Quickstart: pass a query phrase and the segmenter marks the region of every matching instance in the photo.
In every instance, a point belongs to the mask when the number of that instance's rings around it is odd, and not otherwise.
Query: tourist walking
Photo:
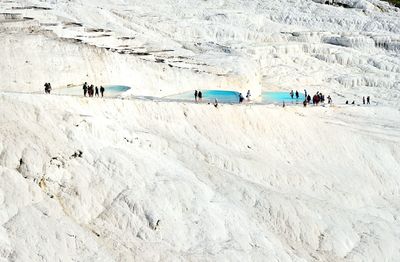
[[[292,91],[291,89],[290,95],[293,100],[294,94],[293,89]]]
[[[367,104],[370,104],[370,96],[367,96]]]
[[[305,88],[304,91],[304,97],[307,98],[307,92]]]
[[[100,89],[101,97],[103,97],[104,93],[105,90],[103,86],[100,86]]]
[[[365,105],[365,97],[363,96],[362,100],[364,105]]]
[[[97,86],[95,88],[95,96],[98,97],[99,97],[99,90]]]
[[[296,89],[295,96],[296,94],[296,99],[300,98],[299,97],[299,93]]]
[[[195,90],[194,94],[195,100],[196,103],[198,100],[198,92],[199,91]]]

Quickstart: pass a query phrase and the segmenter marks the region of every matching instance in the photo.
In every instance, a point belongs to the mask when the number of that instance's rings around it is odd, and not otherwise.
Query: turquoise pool
[[[299,97],[297,100],[295,96],[294,96],[293,100],[290,95],[290,91],[286,92],[262,92],[262,102],[265,103],[283,103],[283,100],[286,104],[293,103],[302,103],[305,99],[305,97],[303,93],[299,93]]]
[[[213,102],[216,98],[219,102],[226,103],[239,103],[239,92],[223,90],[201,90],[203,95],[203,101]],[[165,97],[165,98],[169,99],[184,100],[189,100],[194,101],[194,90],[175,95],[173,95]]]

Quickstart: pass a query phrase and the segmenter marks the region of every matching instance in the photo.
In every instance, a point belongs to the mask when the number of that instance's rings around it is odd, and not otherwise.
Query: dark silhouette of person
[[[97,86],[95,88],[95,96],[99,97],[99,90]]]
[[[370,96],[367,96],[367,104],[370,104]]]
[[[242,103],[244,100],[244,98],[242,94],[243,93],[239,93],[239,103]]]
[[[105,90],[103,86],[100,86],[100,89],[101,97],[103,97],[104,93]]]
[[[365,104],[365,97],[363,95],[362,101],[363,99],[363,104]]]
[[[216,98],[214,101],[214,105],[217,109],[218,105],[218,100]]]
[[[199,101],[202,101],[202,96],[203,96],[201,91],[198,92],[198,97]]]
[[[50,93],[49,90],[49,83],[45,83],[44,85],[45,89],[45,94],[49,94]]]
[[[196,103],[198,99],[198,92],[196,89],[194,93],[195,101]]]
[[[295,96],[296,94],[296,99],[300,98],[299,97],[299,93],[296,89]]]
[[[83,86],[84,96],[86,97],[88,89],[87,82],[85,82]]]

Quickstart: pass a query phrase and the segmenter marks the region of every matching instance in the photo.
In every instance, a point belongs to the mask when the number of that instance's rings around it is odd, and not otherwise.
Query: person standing
[[[86,97],[88,89],[87,82],[85,82],[83,86],[84,96]]]
[[[296,99],[300,98],[299,97],[299,93],[296,89],[295,96],[296,94]]]
[[[248,90],[246,96],[247,100],[250,101],[250,99],[251,95],[250,90]]]
[[[198,99],[201,103],[202,99],[202,92],[200,91],[198,91]]]
[[[242,94],[243,93],[239,93],[239,103],[242,103],[244,100],[244,98]]]
[[[367,104],[370,104],[370,96],[367,96]]]
[[[105,90],[103,86],[100,86],[100,89],[101,97],[103,97],[104,93]]]
[[[88,90],[89,92],[89,97],[93,97],[94,91],[94,85],[90,85]]]
[[[99,97],[99,90],[97,86],[95,88],[95,96],[98,97]]]
[[[306,99],[307,97],[307,92],[305,88],[304,90],[304,95]]]
[[[290,95],[293,100],[294,94],[293,89],[292,91],[291,89]]]
[[[195,90],[194,94],[195,100],[196,103],[198,100],[198,92],[199,91]]]
[[[218,108],[218,101],[215,97],[214,104],[215,108]]]
[[[365,106],[365,97],[363,95],[362,101],[363,99],[363,103]]]

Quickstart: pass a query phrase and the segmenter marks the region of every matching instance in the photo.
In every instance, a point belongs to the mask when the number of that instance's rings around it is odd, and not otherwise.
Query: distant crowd
[[[306,89],[304,89],[304,95],[303,106],[305,107],[312,102],[313,105],[317,105],[320,103],[324,103],[325,101],[325,95],[321,93],[318,90],[312,97],[308,94]],[[291,99],[295,99],[294,98],[298,99],[299,97],[299,93],[296,89],[295,93],[292,89],[289,94],[290,94]],[[370,96],[367,96],[367,98],[363,97],[362,100],[363,104],[370,104]],[[328,104],[332,104],[332,99],[330,95],[326,97]],[[352,105],[355,105],[355,101],[353,99]],[[346,104],[349,104],[349,102],[347,99]],[[283,102],[283,106],[285,106],[285,102]]]
[[[105,88],[102,86],[98,87],[93,85],[88,85],[86,81],[83,85],[83,93],[86,98],[86,96],[91,97],[98,97],[101,95],[102,98],[104,95]],[[44,85],[45,89],[44,89],[46,94],[50,94],[52,89],[52,88],[50,83],[45,83]]]
[[[85,98],[87,96],[91,97],[96,96],[94,97],[99,97],[99,90],[102,98],[104,95],[105,88],[102,86],[101,85],[99,89],[98,87],[93,85],[88,85],[86,81],[83,85],[83,90]]]
[[[86,81],[82,88],[84,97],[100,97],[104,97],[104,93],[105,89],[103,86],[98,87],[91,84],[90,86]],[[317,91],[312,97],[308,94],[306,89],[304,89],[304,95],[303,106],[305,107],[309,104],[318,105],[325,102],[325,95]],[[194,94],[195,102],[201,102],[203,99],[203,94],[201,90],[195,90]],[[300,92],[292,90],[289,93],[291,99],[296,99],[296,100],[300,98]],[[51,84],[49,83],[44,83],[44,89],[46,94],[50,94],[52,89]],[[362,104],[370,104],[370,96],[364,97],[363,95],[362,100]],[[239,93],[239,103],[243,103],[245,99],[242,93]],[[251,93],[248,89],[246,96],[246,100],[249,101],[251,100]],[[332,99],[330,95],[326,97],[328,104],[332,104]],[[218,108],[218,100],[214,98],[214,106]],[[345,104],[348,105],[350,101],[346,100]],[[355,105],[355,100],[350,104]],[[285,101],[283,101],[283,107],[285,107]]]

